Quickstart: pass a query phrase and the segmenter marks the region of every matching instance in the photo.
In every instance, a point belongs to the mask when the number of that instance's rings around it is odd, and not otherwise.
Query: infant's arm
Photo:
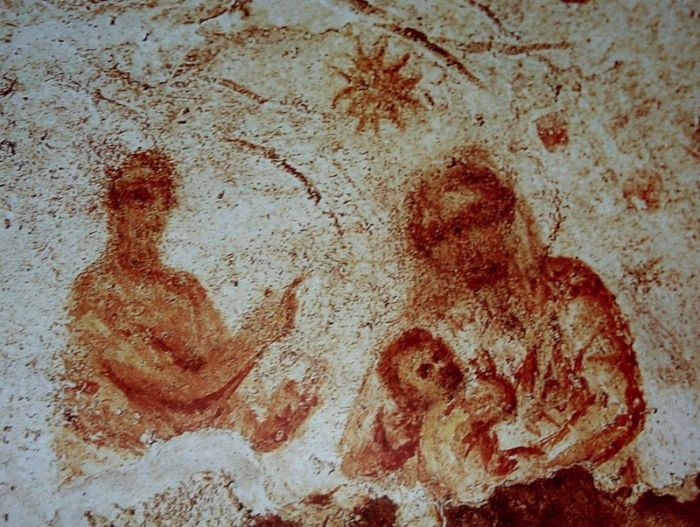
[[[397,412],[387,413],[383,407],[374,413],[369,426],[359,427],[352,431],[356,434],[343,461],[343,471],[351,477],[360,476],[376,477],[384,473],[397,471],[403,467],[408,460],[416,454],[419,441],[420,429],[410,423]]]

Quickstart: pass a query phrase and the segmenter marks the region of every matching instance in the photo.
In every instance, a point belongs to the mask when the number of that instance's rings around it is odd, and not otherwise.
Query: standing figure
[[[352,477],[386,478],[393,474],[407,481],[419,480],[437,495],[466,500],[477,499],[503,481],[530,481],[563,467],[584,463],[595,466],[609,459],[636,436],[643,426],[645,407],[631,336],[614,298],[597,275],[578,259],[550,256],[535,232],[532,219],[510,185],[495,173],[486,153],[473,149],[441,171],[429,174],[408,197],[407,245],[417,264],[409,308],[404,317],[407,329],[382,351],[375,370],[366,378],[342,441],[345,473]]]
[[[105,252],[76,278],[71,294],[69,331],[72,343],[63,355],[67,385],[61,401],[65,427],[84,442],[141,453],[150,439],[166,440],[182,433],[211,427],[234,429],[250,439],[255,450],[270,451],[292,436],[318,402],[312,390],[301,392],[294,380],[282,384],[272,396],[262,421],[235,392],[256,364],[262,353],[274,342],[286,336],[293,328],[297,304],[295,292],[300,280],[295,280],[283,293],[267,292],[260,306],[247,316],[242,328],[232,336],[198,280],[189,273],[168,267],[161,261],[159,246],[169,213],[176,206],[175,171],[171,161],[159,151],[142,151],[130,155],[117,170],[108,170],[108,187],[105,203],[109,218],[109,238]]]

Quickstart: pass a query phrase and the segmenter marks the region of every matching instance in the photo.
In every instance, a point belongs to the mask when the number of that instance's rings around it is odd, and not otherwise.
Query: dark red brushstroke
[[[499,487],[485,505],[477,507],[464,505],[447,508],[444,513],[445,524],[449,527],[487,527],[508,526],[531,527],[644,527],[697,527],[700,523],[700,496],[687,503],[681,503],[671,496],[659,496],[651,492],[644,493],[634,505],[625,502],[629,491],[607,492],[596,489],[591,473],[580,467],[558,471],[553,477],[539,480],[531,483]]]
[[[353,510],[354,517],[350,524],[353,527],[393,527],[396,523],[396,517],[397,507],[389,497],[383,496],[379,498],[366,499],[364,503],[355,507]]]

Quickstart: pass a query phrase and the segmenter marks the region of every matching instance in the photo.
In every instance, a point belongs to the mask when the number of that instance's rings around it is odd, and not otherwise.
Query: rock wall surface
[[[425,2],[407,0],[65,1],[2,0],[0,12],[0,264],[2,268],[0,522],[5,525],[418,525],[697,525],[700,463],[700,281],[698,277],[700,172],[700,6],[691,0],[648,1],[556,0]]]

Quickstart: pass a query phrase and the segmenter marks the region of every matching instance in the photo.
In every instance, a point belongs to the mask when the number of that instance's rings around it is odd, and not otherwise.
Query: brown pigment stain
[[[423,107],[413,94],[414,88],[421,79],[421,75],[409,76],[403,75],[401,72],[411,56],[407,53],[391,64],[385,64],[386,42],[381,42],[372,53],[367,54],[358,42],[352,68],[346,71],[333,67],[335,71],[347,80],[347,86],[337,92],[332,101],[332,107],[337,107],[342,102],[345,114],[358,120],[356,132],[361,132],[369,127],[378,135],[381,120],[387,120],[400,129],[404,128],[403,112],[408,111],[417,111]]]
[[[406,27],[388,22],[387,13],[364,0],[347,0],[348,5],[356,12],[371,16],[378,16],[382,22],[377,25],[400,37],[416,44],[440,59],[447,67],[460,74],[476,87],[483,88],[483,84],[452,52],[435,42],[424,32],[413,27]],[[503,29],[498,19],[489,8],[481,4],[470,2],[473,6],[478,8],[490,18],[501,31]]]
[[[285,520],[278,515],[272,514],[269,514],[261,516],[256,516],[253,521],[252,524],[253,527],[301,527],[302,524],[298,522],[289,520]]]
[[[558,149],[567,145],[569,140],[568,135],[568,125],[565,119],[557,112],[552,112],[537,119],[536,122],[537,133],[542,143],[549,152],[553,152]]]
[[[16,79],[11,79],[7,77],[3,76],[3,80],[5,84],[0,90],[0,97],[6,97],[12,94],[16,89],[18,83]]]
[[[659,496],[647,491],[633,506],[626,502],[630,492],[623,490],[613,494],[597,489],[589,472],[579,467],[559,471],[553,477],[539,480],[529,484],[520,484],[498,488],[485,505],[474,507],[465,505],[447,508],[444,513],[444,525],[451,527],[491,527],[502,526],[541,527],[549,526],[566,527],[597,527],[601,526],[620,527],[654,527],[662,525],[666,527],[697,527],[700,516],[700,497],[690,502],[681,503],[671,496]]]
[[[389,28],[392,32],[419,45],[436,56],[441,58],[448,67],[454,70],[463,76],[471,83],[479,88],[483,88],[482,82],[450,51],[434,42],[423,32],[417,29],[410,27],[402,27],[397,25],[389,26]]]
[[[292,166],[278,153],[274,149],[252,143],[243,139],[237,138],[227,138],[226,140],[238,146],[247,150],[260,153],[284,171],[302,184],[309,199],[317,205],[321,200],[321,194],[308,177]]]
[[[209,9],[211,10],[198,20],[199,24],[201,24],[217,18],[225,14],[231,14],[239,11],[243,19],[248,18],[251,14],[251,8],[252,0],[236,0],[225,7],[216,7]]]
[[[266,103],[268,99],[260,95],[248,88],[230,79],[223,78],[219,79],[219,83],[224,86],[240,94],[261,105]]]
[[[382,15],[386,13],[384,11],[372,5],[365,0],[348,0],[348,4],[355,10],[359,12],[363,13],[367,15]]]
[[[619,475],[621,479],[622,483],[624,487],[629,488],[633,487],[639,480],[639,472],[636,464],[633,458],[628,458],[624,464],[619,471]]]
[[[661,196],[663,192],[663,182],[661,178],[657,173],[647,170],[643,170],[638,172],[623,184],[623,197],[626,203],[627,209],[631,210],[653,212],[659,209],[661,202]]]
[[[83,441],[100,446],[143,452],[150,438],[165,440],[186,432],[210,427],[235,429],[250,439],[255,450],[272,450],[291,438],[319,402],[312,389],[302,391],[294,381],[286,381],[271,395],[265,418],[261,420],[235,392],[269,345],[292,332],[297,308],[296,293],[300,280],[294,280],[284,292],[266,294],[262,303],[247,316],[241,330],[232,336],[196,276],[164,265],[158,247],[167,224],[168,213],[177,205],[175,170],[169,158],[159,151],[142,151],[131,155],[116,169],[108,170],[108,189],[104,204],[109,216],[109,238],[104,253],[75,279],[69,304],[71,345],[63,355],[67,385],[61,406],[65,427]]]
[[[551,43],[543,42],[537,42],[529,44],[507,44],[490,41],[471,41],[458,46],[461,51],[468,54],[477,54],[491,52],[500,53],[509,56],[534,53],[540,51],[558,50],[571,48],[570,44],[566,42]]]
[[[337,488],[328,492],[322,493],[315,493],[308,496],[303,500],[304,503],[312,505],[326,506],[330,504],[333,500],[334,495],[337,490]]]
[[[695,158],[700,159],[700,117],[698,117],[696,125],[691,136],[692,146],[689,151]]]
[[[319,205],[322,199],[322,195],[310,178],[288,162],[282,155],[272,148],[256,144],[241,138],[226,138],[225,140],[247,151],[261,155],[267,159],[276,166],[301,183],[309,200],[321,208],[323,215],[330,219],[339,236],[343,236],[344,232],[337,215],[331,207]]]
[[[498,16],[489,5],[472,0],[467,0],[468,4],[477,9],[491,21],[499,31],[501,33],[506,36],[510,38],[519,38],[516,34],[506,29],[504,25]]]
[[[364,503],[355,507],[352,512],[354,517],[350,524],[353,527],[393,527],[396,523],[396,518],[397,506],[386,495],[379,498],[366,499]]]
[[[531,481],[561,468],[583,463],[595,466],[609,459],[637,436],[644,423],[645,405],[629,329],[610,291],[588,266],[576,259],[549,255],[537,232],[527,207],[519,201],[512,186],[495,172],[486,153],[472,148],[443,168],[424,175],[407,199],[408,219],[404,227],[408,250],[417,264],[406,322],[409,327],[382,351],[374,372],[377,389],[366,380],[342,441],[344,452],[343,470],[347,475],[382,479],[392,472],[411,472],[409,481],[418,479],[437,496],[459,496],[473,488],[487,491],[504,482]],[[472,349],[456,354],[450,341],[469,331]],[[379,401],[379,409],[368,411],[366,401]]]
[[[322,494],[312,494],[299,502],[290,504],[278,512],[251,516],[251,523],[253,527],[270,527],[313,526],[382,527],[392,527],[397,524],[397,506],[391,499],[386,496],[375,498],[364,496],[359,496],[355,505],[340,503],[334,499],[333,494],[336,489],[328,493]]]

